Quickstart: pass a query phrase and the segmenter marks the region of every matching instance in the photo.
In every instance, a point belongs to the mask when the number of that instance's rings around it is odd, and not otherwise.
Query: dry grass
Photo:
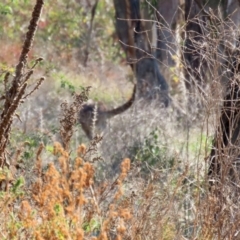
[[[239,232],[239,178],[229,178],[228,171],[235,159],[229,158],[231,149],[238,149],[238,145],[226,146],[221,157],[227,160],[218,184],[209,187],[208,168],[208,158],[211,148],[215,130],[219,124],[222,102],[221,90],[218,92],[219,80],[221,73],[215,70],[223,68],[212,56],[219,54],[215,39],[206,39],[207,44],[212,50],[204,53],[210,67],[208,77],[213,79],[203,92],[192,92],[190,97],[181,92],[183,86],[178,86],[177,93],[172,99],[172,106],[167,109],[159,108],[158,103],[150,103],[136,102],[134,107],[123,114],[112,119],[102,137],[96,136],[88,145],[82,144],[84,137],[80,128],[76,126],[76,114],[86,98],[86,92],[74,95],[72,103],[65,102],[60,113],[60,100],[71,99],[70,95],[52,85],[46,85],[26,107],[21,109],[20,116],[22,124],[13,124],[10,150],[11,168],[0,168],[0,180],[5,183],[5,191],[0,192],[0,232],[0,239],[89,239],[93,240],[120,239],[148,240],[197,239],[201,240],[228,239],[240,239]],[[117,81],[127,75],[123,72],[121,77],[111,74],[116,71],[110,71],[109,79],[114,78],[116,82],[105,81],[102,66],[93,68],[97,77],[89,77],[88,73],[84,73],[80,83],[87,84],[91,81],[99,80],[95,87],[106,84],[101,90],[110,85],[117,93],[119,85]],[[183,67],[179,63],[179,69],[174,69],[180,82],[184,81],[181,73]],[[96,97],[107,101],[110,97],[103,94]],[[67,75],[67,80],[72,77],[71,73]],[[236,175],[238,177],[238,169],[234,168]],[[74,82],[75,90],[80,91]],[[39,134],[37,141],[34,134]],[[121,90],[126,93],[124,85]],[[238,80],[237,73],[234,80]],[[58,124],[60,115],[62,120]]]
[[[109,124],[109,129],[105,134],[101,142],[97,138],[87,146],[80,144],[77,148],[76,132],[70,136],[70,151],[65,150],[60,143],[55,142],[51,152],[47,152],[47,146],[41,145],[35,155],[34,167],[29,170],[25,185],[16,177],[27,175],[20,172],[13,177],[2,171],[2,178],[9,177],[8,191],[1,194],[1,218],[5,219],[0,225],[1,239],[167,239],[237,239],[238,203],[230,198],[226,198],[222,206],[214,194],[209,193],[206,173],[209,165],[202,159],[209,154],[208,135],[205,134],[206,125],[202,123],[196,124],[194,117],[175,112],[171,109],[158,111],[155,106],[142,108],[140,102],[140,107],[136,104],[135,108],[112,120]],[[146,139],[151,139],[153,130],[158,138],[146,144]],[[227,185],[223,193],[227,196],[231,190]],[[157,148],[161,149],[159,153],[150,152]],[[126,159],[121,161],[122,156],[128,156],[132,160]]]

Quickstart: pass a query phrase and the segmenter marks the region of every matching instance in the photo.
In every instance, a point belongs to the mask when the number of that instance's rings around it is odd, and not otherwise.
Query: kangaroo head
[[[132,106],[133,103],[135,99],[136,86],[134,86],[134,89],[131,98],[124,104],[116,108],[111,110],[107,110],[106,106],[102,103],[100,102],[96,103],[92,102],[86,102],[82,107],[79,113],[78,120],[79,124],[80,123],[83,130],[89,139],[92,139],[94,136],[94,129],[97,129],[99,133],[100,132],[101,132],[106,128],[108,119],[122,113]]]

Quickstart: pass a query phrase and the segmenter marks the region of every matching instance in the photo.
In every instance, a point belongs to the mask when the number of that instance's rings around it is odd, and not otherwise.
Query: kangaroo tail
[[[118,107],[114,109],[105,111],[104,114],[107,117],[105,118],[110,118],[122,113],[131,107],[135,99],[136,91],[136,83],[134,86],[133,92],[131,97],[126,103],[121,106]]]

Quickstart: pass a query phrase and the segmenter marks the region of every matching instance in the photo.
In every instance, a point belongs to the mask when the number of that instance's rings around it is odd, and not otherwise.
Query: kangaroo
[[[136,88],[135,84],[134,89],[131,98],[124,104],[116,108],[111,110],[107,110],[106,106],[101,102],[96,103],[92,102],[88,102],[83,104],[78,117],[78,122],[80,123],[83,130],[87,136],[90,140],[94,137],[94,130],[92,130],[96,127],[100,131],[104,130],[107,126],[107,120],[110,118],[122,113],[131,107],[135,99]]]

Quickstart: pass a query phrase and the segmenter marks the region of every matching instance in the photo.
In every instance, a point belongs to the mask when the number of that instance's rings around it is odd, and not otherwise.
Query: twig
[[[22,98],[25,99],[28,97],[34,92],[38,89],[39,89],[40,86],[45,79],[44,77],[41,77],[36,84],[36,86],[27,94]]]
[[[99,0],[96,0],[95,3],[92,8],[91,13],[91,17],[89,29],[87,37],[87,44],[86,48],[84,52],[85,56],[84,59],[83,64],[86,68],[88,59],[89,53],[89,49],[91,42],[91,38],[93,26],[94,17],[95,17],[96,10],[98,3]]]

